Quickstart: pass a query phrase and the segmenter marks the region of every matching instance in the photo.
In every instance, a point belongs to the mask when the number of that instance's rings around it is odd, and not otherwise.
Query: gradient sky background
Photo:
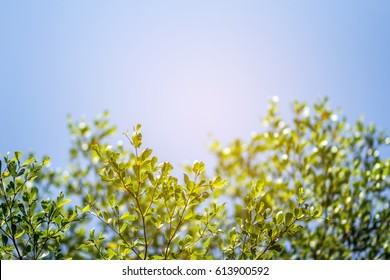
[[[211,141],[209,131],[225,143],[237,137],[248,139],[251,131],[260,129],[260,115],[265,115],[268,99],[274,95],[279,96],[282,114],[288,116],[291,102],[296,99],[310,103],[329,95],[331,107],[340,107],[351,122],[363,113],[366,120],[375,122],[380,128],[390,131],[389,113],[390,95],[390,1],[116,1],[37,1],[0,1],[0,153],[17,150],[34,151],[39,155],[48,154],[52,157],[52,167],[66,166],[70,139],[66,126],[66,116],[70,112],[76,119],[84,115],[90,120],[107,108],[111,112],[111,121],[117,124],[120,132],[130,129],[138,122],[142,123],[145,145],[152,147],[161,160],[168,160],[177,165],[185,161],[203,160],[207,163],[214,162],[206,147]],[[119,132],[115,140],[126,140]]]

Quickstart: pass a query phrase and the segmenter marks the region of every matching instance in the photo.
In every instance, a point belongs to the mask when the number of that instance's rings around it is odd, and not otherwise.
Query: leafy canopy
[[[390,140],[384,133],[377,131],[374,125],[366,125],[360,120],[354,125],[347,124],[345,119],[330,109],[326,99],[314,105],[311,112],[307,104],[294,102],[292,120],[289,124],[278,115],[276,100],[271,101],[263,131],[254,133],[247,143],[238,139],[225,147],[216,141],[211,148],[218,160],[214,176],[208,176],[203,162],[197,161],[185,167],[181,177],[174,176],[172,163],[159,161],[152,149],[143,147],[141,125],[136,125],[131,133],[124,133],[125,144],[110,145],[110,138],[117,129],[109,123],[107,111],[90,125],[84,120],[77,122],[69,118],[68,126],[73,138],[70,153],[70,164],[66,171],[56,171],[46,168],[48,158],[39,164],[32,155],[22,164],[20,151],[11,160],[7,154],[0,162],[1,243],[0,255],[3,259],[276,259],[389,259],[390,254],[389,176],[390,159],[384,160],[380,157],[381,146],[389,144]]]

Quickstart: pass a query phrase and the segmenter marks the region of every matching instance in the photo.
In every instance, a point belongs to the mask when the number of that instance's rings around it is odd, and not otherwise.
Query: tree
[[[0,215],[1,225],[0,229],[2,240],[2,245],[0,248],[1,259],[42,259],[47,257],[56,258],[63,258],[60,247],[65,234],[71,223],[76,221],[77,213],[77,209],[65,211],[63,206],[71,200],[65,199],[62,192],[53,200],[49,198],[43,199],[34,183],[35,179],[40,176],[42,167],[50,162],[47,157],[39,165],[31,155],[24,163],[20,163],[21,153],[16,151],[14,157],[10,160],[7,154],[4,158],[5,167],[3,172],[2,166],[3,162],[0,160],[0,169],[1,175],[0,179],[1,207]]]
[[[361,118],[353,126],[347,123],[345,117],[340,117],[339,113],[329,109],[328,100],[326,99],[313,106],[312,114],[307,104],[295,102],[293,108],[293,118],[291,124],[286,123],[278,114],[278,103],[272,100],[264,123],[267,128],[264,132],[253,134],[251,140],[245,144],[239,139],[222,149],[216,141],[213,149],[220,161],[216,170],[217,174],[228,177],[233,184],[232,192],[239,192],[242,185],[256,177],[265,178],[267,208],[291,207],[296,201],[295,191],[303,187],[308,198],[323,209],[322,218],[302,225],[305,227],[293,238],[285,241],[285,249],[279,257],[285,259],[293,258],[302,259],[390,259],[390,210],[389,173],[390,159],[382,160],[379,154],[384,145],[390,145],[390,140],[384,132],[378,132],[374,124],[364,125]]]
[[[183,177],[178,178],[172,174],[173,166],[168,162],[159,162],[151,149],[142,147],[141,125],[136,125],[131,134],[124,132],[125,143],[111,144],[110,140],[116,129],[108,122],[108,112],[89,124],[84,120],[76,122],[69,118],[68,126],[73,138],[70,165],[65,172],[42,168],[45,164],[36,165],[31,155],[25,164],[20,163],[20,152],[11,159],[6,156],[0,168],[2,245],[0,249],[1,258],[104,259],[309,259],[389,258],[389,185],[388,181],[389,161],[380,160],[379,147],[390,142],[384,133],[377,133],[374,125],[364,126],[361,121],[348,127],[345,120],[328,109],[327,100],[314,104],[314,114],[309,114],[306,104],[295,102],[292,125],[288,125],[277,115],[277,103],[272,101],[265,121],[268,125],[266,131],[255,133],[247,145],[238,139],[224,148],[216,141],[212,149],[219,161],[214,176],[207,176],[204,163],[197,161],[183,169]],[[41,192],[58,198],[49,201],[41,200]]]

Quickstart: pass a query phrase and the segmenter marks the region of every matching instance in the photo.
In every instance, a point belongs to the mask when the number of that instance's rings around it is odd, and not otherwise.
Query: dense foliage
[[[216,141],[211,148],[219,160],[213,176],[207,176],[204,163],[197,161],[186,167],[179,178],[172,173],[173,167],[170,162],[160,162],[151,149],[143,147],[141,125],[136,125],[130,135],[127,131],[117,145],[109,145],[116,128],[108,123],[107,112],[90,124],[83,120],[79,122],[69,119],[68,126],[73,138],[70,165],[65,171],[47,169],[48,157],[40,165],[32,154],[22,164],[20,151],[13,156],[7,155],[0,162],[1,242],[0,259],[255,259],[390,259],[389,171],[390,159],[380,159],[381,146],[389,144],[390,140],[384,133],[377,132],[374,125],[366,125],[360,120],[354,125],[347,124],[346,120],[328,108],[327,99],[314,105],[311,112],[306,104],[296,102],[293,107],[294,115],[290,124],[282,120],[277,111],[277,103],[274,99],[264,120],[265,129],[252,135],[248,142],[237,139],[225,148]]]
[[[263,132],[253,134],[251,140],[247,143],[237,140],[225,148],[220,148],[217,142],[214,146],[214,150],[218,156],[217,174],[229,178],[232,185],[231,191],[240,192],[241,186],[254,178],[265,178],[266,200],[270,208],[284,207],[291,208],[296,203],[295,191],[303,186],[308,200],[323,207],[322,218],[303,225],[304,229],[288,240],[287,245],[279,258],[320,259],[390,259],[390,208],[389,173],[390,159],[381,159],[380,150],[389,145],[390,141],[384,132],[378,132],[374,124],[364,125],[361,118],[353,125],[347,123],[345,118],[330,109],[326,100],[314,105],[311,112],[306,104],[296,102],[293,107],[293,117],[291,125],[286,123],[278,116],[277,101],[272,101],[264,123],[267,129]]]

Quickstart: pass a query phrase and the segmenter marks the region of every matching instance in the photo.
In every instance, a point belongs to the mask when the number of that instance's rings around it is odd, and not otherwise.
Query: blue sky
[[[390,1],[222,1],[0,1],[0,96],[1,112],[0,153],[17,150],[34,151],[39,155],[50,154],[53,167],[66,165],[70,140],[66,125],[66,116],[70,112],[76,119],[84,115],[90,120],[107,108],[111,112],[111,121],[118,125],[119,132],[132,128],[138,122],[143,125],[145,144],[153,149],[161,160],[169,160],[177,165],[185,161],[202,160],[212,164],[212,157],[205,148],[211,141],[210,132],[224,143],[237,137],[248,138],[251,131],[260,129],[259,116],[266,113],[267,100],[274,95],[280,96],[281,112],[287,117],[291,102],[295,99],[311,103],[328,95],[333,108],[340,107],[351,122],[363,113],[366,120],[374,122],[381,128],[390,131],[389,117],[390,59]],[[124,140],[122,134],[118,133],[116,140]]]

